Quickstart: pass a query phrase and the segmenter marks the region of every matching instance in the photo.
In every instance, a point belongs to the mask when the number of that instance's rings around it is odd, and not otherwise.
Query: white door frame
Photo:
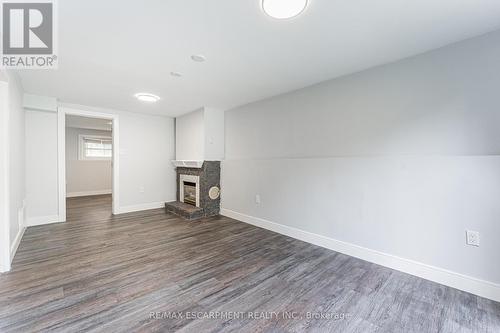
[[[112,122],[112,130],[113,150],[112,165],[113,172],[112,179],[112,194],[113,198],[112,203],[112,210],[113,214],[118,214],[119,210],[119,117],[117,114],[97,112],[64,107],[59,107],[58,110],[58,192],[58,208],[59,222],[66,222],[66,171],[65,136],[66,126],[65,121],[66,115],[71,115],[111,120]]]

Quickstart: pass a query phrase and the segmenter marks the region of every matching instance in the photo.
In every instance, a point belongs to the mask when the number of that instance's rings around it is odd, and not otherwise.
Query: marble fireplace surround
[[[204,161],[201,168],[183,167],[176,167],[177,187],[176,202],[166,203],[165,207],[168,212],[176,214],[190,220],[196,219],[198,218],[218,215],[220,211],[220,196],[215,199],[211,199],[209,195],[209,189],[215,186],[220,189],[220,161]],[[183,180],[195,183],[196,177],[199,177],[197,186],[199,198],[199,203],[198,207],[181,202],[181,185]]]

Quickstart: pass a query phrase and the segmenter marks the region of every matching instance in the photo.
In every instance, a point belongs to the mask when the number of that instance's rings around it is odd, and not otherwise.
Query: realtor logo
[[[20,2],[7,0],[2,3],[1,15],[2,19],[2,52],[1,67],[6,68],[17,68],[22,69],[37,68],[57,68],[55,28],[55,5],[54,1],[44,1]]]

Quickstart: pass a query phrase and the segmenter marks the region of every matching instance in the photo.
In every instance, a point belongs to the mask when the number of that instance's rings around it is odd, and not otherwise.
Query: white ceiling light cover
[[[292,18],[302,13],[306,8],[308,4],[308,0],[262,0],[262,7],[265,13],[274,18],[279,19],[285,19]]]
[[[160,97],[156,95],[148,93],[138,93],[134,95],[137,99],[143,102],[153,103],[159,101],[160,99]]]

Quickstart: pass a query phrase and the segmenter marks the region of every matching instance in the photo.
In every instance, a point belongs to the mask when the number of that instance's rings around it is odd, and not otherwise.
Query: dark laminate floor
[[[424,280],[308,244],[223,217],[210,218],[197,222],[186,222],[161,210],[155,210],[112,217],[110,213],[110,196],[68,199],[68,223],[30,228],[26,231],[10,272],[0,276],[0,332],[65,331],[136,332],[161,331],[207,332],[214,331],[259,332],[500,332],[500,304]],[[191,312],[213,311],[213,315],[227,311],[244,313],[242,319],[189,319],[185,317]],[[306,316],[307,312],[346,316],[342,319],[283,319],[283,312]],[[181,312],[179,318],[150,318],[150,311]],[[280,312],[269,319],[248,319],[249,313],[267,311]]]

